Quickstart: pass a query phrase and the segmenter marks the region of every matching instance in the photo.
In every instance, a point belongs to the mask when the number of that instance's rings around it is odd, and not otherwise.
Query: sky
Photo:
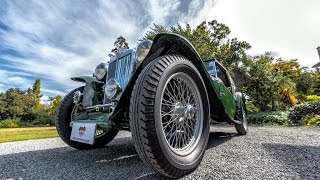
[[[163,25],[167,27],[174,25],[178,22],[183,25],[187,23],[194,27],[204,21],[216,20],[229,26],[231,30],[231,36],[248,42],[253,46],[247,53],[253,55],[262,54],[266,51],[271,51],[276,56],[285,59],[298,59],[301,65],[310,67],[320,60],[315,47],[320,46],[320,0],[314,0],[240,0],[157,0],[124,0],[120,1],[108,0],[101,1],[95,0],[91,1],[83,0],[53,1],[37,0],[33,1],[13,0],[0,0],[0,93],[11,87],[25,89],[32,86],[35,79],[41,79],[42,92],[45,99],[49,96],[63,95],[82,84],[70,80],[71,76],[86,75],[91,75],[96,65],[101,62],[106,62],[109,54],[117,37],[121,35],[127,39],[130,47],[136,46],[137,42],[154,23]]]

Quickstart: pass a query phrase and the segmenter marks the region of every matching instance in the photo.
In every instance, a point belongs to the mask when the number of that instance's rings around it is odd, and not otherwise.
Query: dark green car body
[[[56,128],[62,140],[70,146],[80,150],[85,150],[104,147],[114,139],[120,130],[130,130],[137,154],[145,163],[155,171],[167,177],[174,178],[180,178],[196,170],[201,162],[208,143],[210,132],[210,124],[221,122],[226,122],[234,125],[239,135],[247,135],[248,129],[245,100],[241,92],[236,92],[236,86],[226,69],[216,59],[203,60],[189,41],[183,37],[176,34],[157,34],[153,41],[147,40],[140,42],[135,49],[122,50],[113,55],[108,63],[100,63],[96,68],[93,76],[72,77],[72,80],[84,83],[85,85],[77,88],[67,94],[62,101],[59,107],[56,118]]]
[[[236,91],[235,85],[231,77],[225,68],[216,60],[203,60],[189,41],[180,35],[175,34],[163,33],[155,36],[152,46],[148,54],[140,64],[135,63],[135,49],[121,51],[117,53],[111,62],[118,61],[122,58],[127,57],[127,61],[131,63],[117,65],[120,66],[130,66],[127,74],[126,75],[125,80],[121,80],[122,84],[122,89],[111,102],[106,100],[104,96],[105,84],[108,79],[108,74],[106,80],[102,81],[98,81],[95,77],[89,76],[73,77],[72,80],[85,83],[83,97],[87,104],[86,111],[75,115],[72,122],[95,123],[102,129],[107,130],[113,128],[120,130],[129,130],[129,115],[128,109],[129,107],[131,94],[136,81],[143,68],[147,66],[151,62],[158,57],[170,54],[179,54],[191,61],[201,74],[207,90],[210,107],[210,119],[219,122],[225,122],[237,124],[241,124],[242,119],[241,116],[242,112],[241,108],[245,102],[242,93]],[[112,71],[109,66],[109,73]],[[121,73],[127,72],[126,70]]]

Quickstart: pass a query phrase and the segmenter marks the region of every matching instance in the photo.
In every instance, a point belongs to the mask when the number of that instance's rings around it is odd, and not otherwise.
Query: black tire
[[[242,101],[241,106],[242,106],[240,112],[241,114],[238,116],[241,118],[242,124],[235,124],[236,131],[237,131],[239,135],[246,135],[248,132],[248,128],[247,115],[247,111],[245,105],[244,101],[243,103]]]
[[[184,57],[179,55],[166,55],[157,58],[145,67],[139,76],[135,84],[130,102],[130,128],[137,152],[142,160],[153,169],[157,172],[165,176],[172,178],[179,178],[194,171],[199,165],[203,157],[209,136],[209,104],[205,86],[200,74],[195,66],[188,60]],[[166,82],[170,76],[179,72],[185,73],[192,79],[198,90],[202,104],[203,113],[199,119],[202,118],[200,122],[202,129],[198,131],[198,137],[200,137],[193,149],[188,154],[182,155],[176,154],[165,142],[165,135],[162,135],[162,121],[160,117],[161,101],[162,93]]]
[[[102,135],[97,137],[94,144],[93,145],[87,144],[82,143],[70,140],[71,132],[72,128],[70,126],[71,118],[71,114],[73,109],[75,105],[73,101],[73,97],[75,92],[78,90],[83,91],[83,87],[80,87],[76,89],[67,94],[63,99],[58,109],[58,111],[56,117],[56,128],[60,137],[65,143],[74,148],[81,150],[100,148],[104,147],[104,146],[114,139],[118,132],[118,130],[115,130],[109,131]]]

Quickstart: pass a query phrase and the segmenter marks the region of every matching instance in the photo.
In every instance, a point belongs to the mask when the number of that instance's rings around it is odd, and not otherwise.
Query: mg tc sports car
[[[189,41],[183,37],[176,34],[169,34],[165,33],[156,35],[153,41],[148,40],[142,41],[133,49],[119,51],[112,57],[108,63],[102,63],[97,66],[93,76],[87,76],[71,77],[72,80],[80,82],[84,85],[72,91],[65,96],[58,110],[56,121],[57,130],[62,140],[72,147],[79,149],[89,149],[103,147],[115,138],[119,130],[126,130],[131,132],[136,150],[143,162],[157,172],[165,176],[173,178],[179,178],[194,171],[199,166],[205,151],[209,135],[209,127],[211,122],[225,122],[234,124],[238,134],[243,135],[248,131],[245,100],[241,92],[236,92],[235,84],[226,69],[216,59],[203,60]]]

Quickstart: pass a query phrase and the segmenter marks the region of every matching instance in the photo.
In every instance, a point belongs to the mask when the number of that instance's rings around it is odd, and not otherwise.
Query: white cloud
[[[50,81],[44,82],[43,87],[48,87],[50,82],[55,82],[59,87],[63,87],[67,90],[75,88],[78,84],[70,80],[71,76],[90,74],[98,63],[106,61],[107,55],[113,47],[113,43],[119,35],[123,35],[128,41],[131,46],[136,44],[137,41],[153,23],[160,23],[166,25],[170,17],[174,18],[178,21],[189,16],[193,16],[201,8],[199,4],[195,7],[198,2],[193,2],[187,15],[182,16],[182,12],[178,10],[181,2],[177,0],[173,1],[169,0],[162,0],[158,1],[124,1],[122,2],[112,1],[73,3],[70,1],[33,1],[16,3],[13,1],[5,1],[5,13],[1,17],[1,21],[10,27],[10,31],[0,29],[2,46],[8,48],[13,49],[23,55],[23,57],[5,54],[0,54],[0,59],[3,59],[10,63],[6,67],[14,69],[18,72],[27,74],[41,79],[44,78]],[[46,93],[62,93],[61,91],[56,92],[51,87],[42,91]],[[8,77],[13,74],[7,74]]]
[[[40,99],[40,103],[44,105],[51,106],[52,102],[53,101],[51,101],[49,96],[42,96]]]
[[[55,90],[43,88],[41,88],[41,91],[45,93],[53,94],[58,95],[64,95],[68,92],[66,92]],[[44,95],[43,97],[45,97]]]
[[[28,79],[18,76],[16,76],[16,74],[14,72],[3,70],[0,69],[0,76],[2,80],[1,79],[0,88],[0,92],[1,92],[5,91],[7,86],[11,87],[12,88],[21,88],[25,89],[29,88],[32,84]]]
[[[320,15],[319,6],[320,8],[320,1],[316,0],[305,1],[297,0],[284,0],[280,1],[276,0],[261,1],[251,0],[244,0],[240,1],[236,0],[225,0],[221,1],[218,1],[208,14],[209,19],[216,19],[230,27],[232,32],[232,36],[238,37],[239,39],[248,41],[253,46],[249,53],[254,54],[260,54],[269,51],[278,52],[280,57],[287,59],[294,58],[298,58],[300,63],[305,66],[311,66],[316,63],[319,59],[315,48],[320,45],[320,22],[318,18]]]
[[[3,1],[0,16],[0,22],[8,26],[10,30],[0,29],[0,48],[8,48],[19,52],[20,56],[13,54],[0,54],[0,60],[7,63],[1,63],[0,72],[0,82],[5,85],[0,88],[4,89],[12,85],[20,87],[30,87],[34,78],[47,79],[42,85],[44,93],[61,94],[80,85],[70,80],[71,76],[91,74],[98,63],[105,62],[115,40],[119,35],[123,35],[128,41],[131,47],[135,45],[137,40],[156,22],[168,26],[179,22],[183,24],[188,23],[193,27],[205,20],[209,21],[215,19],[231,27],[232,36],[249,42],[253,47],[249,53],[253,54],[268,51],[278,52],[283,58],[298,58],[302,64],[310,66],[318,61],[318,56],[314,48],[319,45],[320,34],[319,13],[320,1],[311,0],[307,3],[297,0],[284,0],[280,2],[275,0],[265,1],[245,0],[241,1],[233,0],[208,0],[204,1],[196,0],[189,2],[175,0],[141,1],[108,1],[85,1],[81,3],[68,1],[31,1],[25,2]]]

